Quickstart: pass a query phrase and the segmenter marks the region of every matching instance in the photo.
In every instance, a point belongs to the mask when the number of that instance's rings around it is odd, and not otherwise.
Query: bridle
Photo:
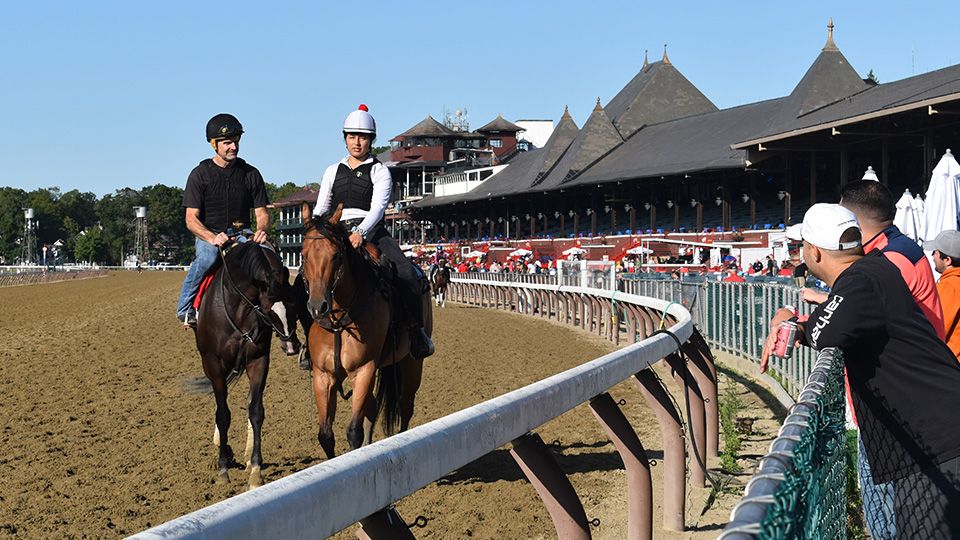
[[[219,253],[222,261],[223,271],[220,275],[221,303],[225,317],[233,329],[240,334],[243,340],[253,343],[261,337],[260,332],[264,325],[268,326],[281,341],[292,341],[292,337],[296,331],[296,326],[292,324],[288,333],[284,334],[282,330],[275,324],[269,314],[264,311],[259,303],[253,301],[247,297],[235,282],[230,273],[225,254],[238,244],[233,244],[225,249],[220,249]],[[259,321],[249,332],[243,332],[232,318],[226,305],[224,274],[226,276],[230,286],[245,304],[249,306],[258,317]]]

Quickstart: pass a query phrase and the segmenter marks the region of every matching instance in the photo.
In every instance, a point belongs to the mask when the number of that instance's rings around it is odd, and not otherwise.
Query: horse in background
[[[218,483],[229,482],[228,469],[234,458],[227,437],[231,416],[227,401],[228,385],[242,373],[246,373],[249,383],[248,425],[245,458],[250,489],[262,485],[260,437],[264,417],[263,396],[268,370],[272,337],[275,333],[280,340],[282,349],[287,356],[299,353],[300,343],[296,335],[296,321],[295,294],[289,280],[289,271],[272,247],[249,241],[229,244],[221,250],[221,262],[199,307],[195,335],[204,373],[210,382],[216,402],[216,424],[212,441],[218,449]]]
[[[431,280],[431,287],[434,300],[438,307],[445,307],[445,292],[450,282],[451,276],[450,267],[445,264],[434,268]]]
[[[421,382],[423,359],[411,356],[406,324],[401,322],[403,314],[388,279],[377,269],[379,254],[373,244],[365,244],[362,253],[349,243],[349,235],[340,224],[342,205],[324,216],[313,217],[307,204],[301,208],[304,227],[301,275],[306,294],[305,305],[309,313],[307,339],[312,364],[313,388],[319,423],[318,441],[328,458],[335,457],[335,440],[332,427],[336,411],[337,394],[346,401],[352,393],[351,415],[346,434],[350,450],[372,442],[374,425],[379,414],[383,412],[382,427],[387,436],[407,429],[414,410],[415,396]],[[432,313],[429,295],[425,291],[421,298],[424,303],[424,329],[428,335],[432,333]],[[349,380],[352,385],[351,394],[343,393],[343,380]]]

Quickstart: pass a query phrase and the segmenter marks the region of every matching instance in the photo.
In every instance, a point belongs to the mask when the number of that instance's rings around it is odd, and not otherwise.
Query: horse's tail
[[[378,405],[378,414],[382,414],[382,428],[386,436],[390,436],[396,433],[400,427],[400,395],[401,373],[399,362],[380,368],[376,392],[376,397]]]

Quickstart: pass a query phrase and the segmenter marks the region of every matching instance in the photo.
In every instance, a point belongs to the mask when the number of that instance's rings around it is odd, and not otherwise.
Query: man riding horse
[[[329,166],[322,176],[317,203],[313,211],[314,216],[324,215],[342,205],[340,223],[349,233],[349,243],[355,249],[360,249],[366,241],[375,244],[383,258],[395,267],[397,276],[396,288],[400,301],[409,317],[410,348],[412,356],[422,359],[435,353],[434,345],[424,328],[424,315],[421,297],[423,293],[422,272],[409,260],[382,224],[384,212],[390,200],[393,182],[389,169],[371,155],[371,148],[376,136],[376,123],[365,105],[360,105],[359,109],[350,113],[343,124],[343,134],[348,156]],[[306,334],[313,320],[308,313],[301,317]],[[298,275],[296,288],[302,291],[302,275]],[[309,364],[301,364],[302,368],[309,369]]]
[[[190,172],[183,198],[186,226],[195,237],[195,257],[183,283],[177,306],[178,320],[186,327],[196,327],[197,313],[193,305],[203,278],[219,259],[219,249],[231,240],[230,235],[238,235],[235,239],[241,243],[248,239],[239,234],[250,226],[250,209],[254,210],[257,230],[251,239],[260,245],[267,240],[266,231],[270,224],[270,217],[266,207],[269,202],[263,178],[258,170],[237,156],[243,129],[237,118],[229,114],[218,114],[209,120],[206,127],[206,137],[215,152],[212,158],[204,160]]]

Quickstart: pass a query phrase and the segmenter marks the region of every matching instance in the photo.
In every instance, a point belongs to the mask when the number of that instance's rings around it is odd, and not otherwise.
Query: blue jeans
[[[858,434],[858,469],[865,520],[872,536],[877,540],[894,540],[896,536],[896,529],[894,515],[894,482],[888,482],[878,485],[874,483],[870,467],[865,450],[862,437]]]
[[[188,271],[181,290],[177,306],[177,316],[181,317],[191,308],[199,288],[201,282],[208,271],[212,268],[219,258],[219,247],[200,239],[195,238],[195,257]]]

